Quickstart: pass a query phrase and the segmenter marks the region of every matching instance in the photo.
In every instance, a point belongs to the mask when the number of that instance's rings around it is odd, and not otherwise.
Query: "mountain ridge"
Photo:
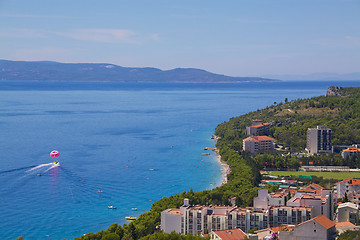
[[[194,68],[178,68],[167,70],[163,70],[152,67],[145,67],[141,68],[133,67],[124,67],[109,63],[63,63],[51,61],[20,61],[0,60],[0,80],[15,80],[38,81],[77,81],[90,82],[95,81],[99,82],[103,81],[112,82],[173,82],[196,83],[226,83],[249,82],[278,82],[279,80],[257,77],[233,77],[209,72],[205,70]]]

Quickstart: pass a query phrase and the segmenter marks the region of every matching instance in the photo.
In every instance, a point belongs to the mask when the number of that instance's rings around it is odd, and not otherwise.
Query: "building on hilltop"
[[[245,151],[249,151],[252,153],[254,153],[260,151],[273,151],[274,149],[274,143],[275,139],[272,138],[267,136],[251,136],[243,140],[243,150]]]
[[[246,127],[245,133],[248,135],[269,135],[270,133],[270,128],[271,124],[270,123],[254,122],[253,121],[253,125],[248,127]]]
[[[308,128],[307,133],[307,145],[306,150],[311,154],[326,153],[330,153],[332,150],[331,143],[332,133],[331,129],[329,129],[325,126],[317,126],[317,128]]]

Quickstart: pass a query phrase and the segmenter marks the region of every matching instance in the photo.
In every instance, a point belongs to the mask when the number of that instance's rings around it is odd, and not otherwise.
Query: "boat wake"
[[[41,164],[37,166],[33,167],[25,172],[30,173],[36,170],[40,170],[39,171],[46,169],[44,168],[48,168],[44,171],[42,172],[46,172],[49,171],[49,170],[59,166],[61,165],[57,164],[56,164],[52,162],[53,163]]]

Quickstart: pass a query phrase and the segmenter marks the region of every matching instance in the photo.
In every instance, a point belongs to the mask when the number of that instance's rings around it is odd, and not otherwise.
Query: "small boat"
[[[103,191],[102,190],[98,190],[97,193],[102,193]]]
[[[42,176],[41,173],[38,173],[37,176]]]
[[[126,217],[125,218],[125,219],[131,221],[136,220],[136,217],[128,216]]]
[[[204,153],[201,155],[206,156],[210,155],[210,153]]]
[[[55,164],[59,164],[59,162],[57,161],[52,162]]]
[[[112,206],[108,206],[108,209],[116,209],[116,207]]]
[[[149,171],[154,171],[154,169],[149,169]]]
[[[139,209],[135,208],[132,208],[132,211],[137,211]]]

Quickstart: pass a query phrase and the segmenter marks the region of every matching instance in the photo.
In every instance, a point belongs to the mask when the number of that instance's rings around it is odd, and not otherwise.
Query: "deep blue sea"
[[[113,223],[126,223],[124,216],[137,216],[150,209],[152,203],[160,198],[184,191],[188,191],[191,187],[196,191],[214,188],[221,183],[222,171],[213,153],[209,156],[203,156],[204,147],[212,147],[216,143],[210,139],[216,126],[232,117],[265,107],[281,101],[323,95],[329,86],[360,86],[360,82],[289,82],[267,83],[211,84],[152,83],[76,83],[48,82],[16,82],[0,81],[0,239],[12,239],[23,235],[25,239],[56,239],[80,237],[83,233],[100,231]],[[60,167],[50,163],[55,160],[48,154],[53,150],[59,150]],[[109,204],[118,209],[108,209]],[[135,207],[139,211],[131,211]]]

